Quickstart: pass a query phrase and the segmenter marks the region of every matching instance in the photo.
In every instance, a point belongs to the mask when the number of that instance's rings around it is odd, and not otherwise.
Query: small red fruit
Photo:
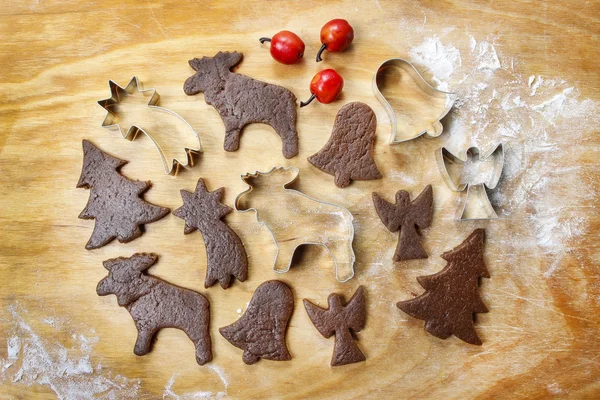
[[[271,42],[270,52],[273,58],[279,62],[285,64],[293,64],[297,63],[302,59],[305,48],[305,44],[297,35],[292,32],[283,30],[277,33],[271,38],[264,37],[259,39],[260,43]]]
[[[331,52],[340,52],[346,49],[351,43],[354,37],[354,31],[350,24],[345,19],[335,19],[326,23],[322,28],[320,32],[320,38],[322,45],[316,57],[316,61],[318,62],[322,61],[321,55],[324,50],[327,50]]]
[[[310,85],[311,97],[305,102],[300,102],[300,107],[303,107],[311,103],[315,97],[320,103],[327,104],[336,100],[343,88],[344,80],[334,69],[325,69],[316,74],[311,81]]]

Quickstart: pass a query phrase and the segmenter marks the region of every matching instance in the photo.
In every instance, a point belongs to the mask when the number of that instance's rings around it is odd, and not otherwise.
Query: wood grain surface
[[[600,316],[598,185],[598,113],[600,101],[600,3],[596,1],[302,1],[74,1],[49,2],[31,0],[3,2],[0,14],[0,397],[5,398],[407,398],[600,398]],[[130,178],[153,181],[145,199],[173,210],[182,205],[179,189],[193,190],[200,176],[211,190],[226,187],[224,201],[232,207],[235,196],[247,188],[239,175],[292,164],[301,170],[295,188],[313,197],[347,207],[355,217],[355,277],[342,285],[335,280],[333,262],[321,247],[303,249],[289,273],[278,275],[271,269],[276,249],[267,230],[249,213],[231,213],[225,219],[244,241],[249,257],[249,279],[224,291],[217,285],[205,290],[206,253],[200,233],[183,236],[184,222],[172,215],[147,226],[143,236],[127,244],[112,243],[95,251],[84,250],[94,222],[78,219],[90,192],[75,188],[82,164],[81,140],[86,138],[114,156],[129,160],[122,172]],[[281,155],[281,140],[268,125],[250,125],[243,132],[239,152],[223,152],[224,127],[218,113],[199,96],[185,96],[182,84],[193,72],[186,61],[195,57],[214,55],[218,50],[236,50],[245,54],[237,72],[291,89],[299,99],[309,98],[308,85],[314,73],[326,67],[334,68],[346,79],[342,97],[331,105],[313,104],[298,111],[299,155],[289,161]],[[139,251],[159,253],[160,259],[150,272],[175,284],[201,292],[210,299],[214,361],[203,368],[195,363],[193,345],[180,330],[162,330],[150,354],[139,358],[132,353],[137,331],[126,309],[118,307],[114,296],[98,297],[94,288],[106,274],[101,261]],[[394,304],[424,292],[415,277],[436,273],[446,264],[438,255],[458,244],[477,227],[486,228],[486,261],[492,277],[481,282],[481,296],[491,312],[477,315],[476,327],[484,345],[471,346],[453,337],[443,341],[423,331],[423,322],[402,313]],[[100,125],[106,113],[95,102],[109,96],[109,78],[124,86],[134,74],[161,94],[160,104],[182,115],[200,135],[204,152],[196,166],[173,177],[165,175],[152,142],[143,136],[130,143]],[[437,139],[420,139],[389,147],[389,118],[372,93],[371,80],[378,64],[391,57],[410,57],[430,80],[435,79],[463,95],[457,111],[443,121],[449,130]],[[459,196],[446,188],[436,168],[434,150],[465,136],[452,151],[465,150],[474,128],[488,132],[477,145],[506,142],[508,171],[493,200],[502,218],[492,221],[460,222],[453,220]],[[238,319],[256,287],[267,279],[280,279],[292,286],[296,305],[286,337],[292,361],[243,364],[240,351],[220,336],[217,329]],[[338,108],[350,101],[363,101],[375,110],[378,120],[375,160],[385,178],[338,189],[331,178],[306,161],[327,142]],[[356,335],[367,362],[335,368],[329,366],[334,343],[315,331],[302,305],[302,298],[324,306],[329,292],[350,296],[360,284],[365,285],[368,313],[365,329]],[[428,183],[433,185],[435,206],[433,225],[422,233],[428,259],[393,264],[391,259],[398,238],[380,223],[370,199],[374,190],[390,201],[400,188],[416,196]],[[295,31],[307,43],[304,61],[288,67],[273,61],[258,39],[284,29]],[[326,53],[324,63],[314,63],[322,24],[335,17],[346,18],[355,27],[355,43],[344,53]],[[427,41],[443,44],[435,69],[420,60],[416,47]],[[487,103],[466,95],[478,84],[486,94],[516,88],[527,96],[495,97]],[[493,48],[500,65],[483,65],[479,55]],[[484,126],[488,124],[514,123],[512,136]],[[464,119],[472,104],[490,107],[477,110],[478,120]],[[544,94],[530,94],[541,78],[546,80]],[[451,74],[441,68],[452,55]],[[552,147],[543,152],[533,142]]]

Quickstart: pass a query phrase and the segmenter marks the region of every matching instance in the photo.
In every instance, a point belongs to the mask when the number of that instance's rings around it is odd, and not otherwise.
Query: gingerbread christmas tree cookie
[[[95,226],[92,234],[85,248],[89,250],[101,247],[116,238],[122,243],[134,240],[142,234],[141,226],[159,220],[169,213],[169,209],[151,204],[143,200],[142,196],[151,186],[150,182],[145,182],[129,179],[119,173],[119,169],[128,162],[120,159],[103,152],[89,141],[83,140],[84,157],[81,175],[76,187],[90,189],[90,196],[86,206],[78,217],[82,219],[95,219]]]
[[[490,276],[483,258],[483,249],[485,234],[484,229],[476,229],[466,240],[457,247],[442,254],[442,258],[448,262],[447,266],[436,274],[417,278],[418,282],[427,291],[414,299],[397,303],[398,307],[407,314],[426,321],[425,328],[429,333],[440,338],[445,339],[453,335],[470,344],[481,345],[482,343],[474,327],[474,314],[489,312],[478,293],[479,283],[479,277],[489,278]]]

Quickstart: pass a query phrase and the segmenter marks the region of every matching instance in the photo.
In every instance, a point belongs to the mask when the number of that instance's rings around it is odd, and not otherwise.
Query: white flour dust
[[[494,43],[502,41],[500,36],[479,40],[473,36],[453,31],[452,40],[447,42],[435,35],[424,39],[409,51],[411,61],[428,73],[439,89],[455,91],[459,94],[459,99],[449,117],[444,122],[445,133],[439,138],[454,154],[473,145],[485,149],[503,141],[506,149],[503,177],[499,188],[492,193],[492,200],[503,218],[525,218],[535,234],[525,237],[511,238],[510,244],[518,248],[536,247],[554,260],[546,269],[545,276],[550,277],[556,271],[571,241],[584,233],[586,229],[584,218],[575,217],[576,204],[599,195],[597,189],[584,185],[586,174],[592,172],[578,165],[564,165],[563,157],[568,156],[572,160],[585,149],[585,138],[596,130],[600,123],[600,103],[587,99],[582,99],[576,86],[556,77],[526,76],[515,70],[516,59],[498,51]],[[563,184],[570,182],[582,182],[577,191],[567,191]]]
[[[204,399],[222,399],[227,395],[227,391],[229,384],[227,377],[222,367],[220,367],[213,365],[207,367],[216,374],[224,385],[224,391],[215,392],[205,391],[187,392],[189,393],[178,394],[174,392],[173,387],[177,374],[172,375],[164,389],[163,394],[163,399],[183,400]]]
[[[15,304],[8,307],[7,325],[13,330],[7,333],[7,358],[0,361],[0,381],[18,385],[31,386],[40,385],[49,387],[59,399],[138,399],[140,384],[138,380],[131,380],[119,375],[114,376],[108,371],[104,370],[100,364],[92,361],[91,353],[94,346],[98,341],[98,337],[91,337],[65,330],[61,333],[69,332],[71,340],[69,345],[47,340],[35,331],[32,323],[28,321],[28,311]],[[46,318],[40,321],[56,329],[56,319]]]

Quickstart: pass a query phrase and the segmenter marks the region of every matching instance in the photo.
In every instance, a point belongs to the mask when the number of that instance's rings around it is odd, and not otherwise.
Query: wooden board
[[[116,1],[92,2],[71,0],[64,2],[15,1],[2,5],[0,31],[0,306],[0,392],[5,398],[115,396],[119,398],[383,398],[548,397],[596,398],[600,395],[598,245],[598,138],[600,3],[592,1],[552,2],[505,1],[487,2],[392,1],[294,2],[176,1],[158,2]],[[301,170],[296,188],[314,197],[348,207],[355,217],[356,277],[343,285],[335,280],[332,261],[321,248],[306,248],[289,273],[277,276],[271,269],[276,246],[250,213],[232,213],[226,220],[244,240],[250,259],[249,279],[224,291],[217,286],[204,290],[206,254],[200,233],[183,236],[183,221],[171,215],[146,227],[144,236],[126,245],[115,242],[94,252],[83,249],[94,223],[77,218],[90,192],[75,188],[81,168],[81,140],[87,138],[109,153],[130,161],[122,170],[128,177],[153,181],[147,200],[174,209],[181,205],[180,189],[192,190],[201,176],[211,188],[226,187],[225,202],[229,205],[247,187],[238,177],[244,173],[292,164]],[[268,126],[254,125],[245,128],[238,152],[226,153],[222,148],[224,129],[218,114],[200,96],[188,97],[181,91],[184,80],[193,73],[186,61],[197,56],[212,55],[219,50],[237,50],[245,54],[237,72],[291,89],[300,100],[309,97],[308,84],[315,71],[332,66],[346,79],[342,97],[331,105],[314,104],[299,111],[300,155],[288,161],[282,157],[280,140]],[[115,297],[97,297],[95,285],[105,275],[102,260],[148,250],[162,256],[151,272],[175,284],[203,292],[210,299],[214,362],[202,368],[195,363],[192,344],[180,330],[160,331],[153,351],[143,358],[132,354],[136,330],[126,310],[117,306]],[[456,246],[477,226],[487,229],[486,258],[492,277],[481,282],[481,295],[491,312],[478,315],[476,327],[485,344],[473,347],[453,337],[443,341],[424,332],[423,323],[400,312],[394,304],[423,292],[415,277],[434,273],[445,265],[439,254]],[[128,142],[99,126],[105,114],[95,101],[108,97],[107,80],[125,84],[134,75],[161,94],[161,105],[181,114],[200,134],[204,151],[197,166],[174,177],[165,176],[149,139]],[[462,93],[459,109],[444,121],[449,131],[436,140],[421,139],[389,147],[389,118],[371,93],[371,79],[378,64],[389,57],[411,58],[430,79]],[[458,222],[453,219],[459,197],[445,187],[435,166],[434,150],[445,144],[460,149],[502,140],[508,144],[506,177],[493,199],[503,219],[494,221]],[[237,320],[259,283],[277,277],[292,286],[297,302],[286,339],[294,360],[244,365],[240,352],[218,335],[218,328]],[[328,139],[337,109],[349,101],[364,101],[376,111],[378,122],[375,159],[385,178],[337,189],[331,178],[306,162]],[[304,298],[322,304],[333,290],[349,297],[361,283],[367,288],[368,324],[357,336],[368,361],[340,368],[329,368],[334,339],[323,339],[311,324],[301,303]],[[398,189],[407,189],[414,197],[428,182],[434,186],[435,220],[423,237],[429,259],[400,264],[390,261],[398,235],[388,232],[375,215],[370,196],[374,190],[391,200]],[[289,67],[275,63],[257,39],[283,29],[295,31],[306,41],[305,62]],[[335,16],[348,19],[356,29],[356,42],[345,53],[325,54],[325,63],[315,64],[320,26]]]

